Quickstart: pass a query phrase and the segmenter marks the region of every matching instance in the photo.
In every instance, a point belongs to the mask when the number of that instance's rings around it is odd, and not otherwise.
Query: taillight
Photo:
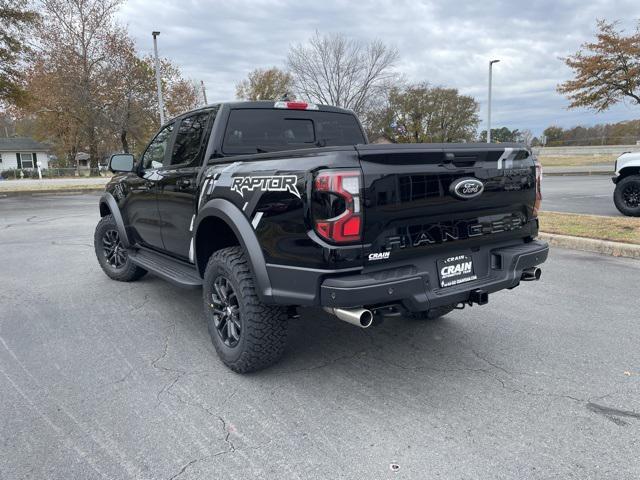
[[[300,101],[279,101],[274,103],[274,108],[284,109],[305,110],[318,110],[318,106],[314,104],[309,103]]]
[[[359,170],[324,170],[317,175],[314,182],[314,201],[316,205],[313,210],[313,220],[316,233],[325,239],[337,243],[348,243],[361,241],[362,235],[362,221],[360,196],[361,180],[361,174]]]
[[[536,157],[534,160],[535,167],[536,189],[536,194],[535,201],[533,209],[533,216],[536,217],[538,216],[538,213],[541,206],[542,197],[541,192],[542,170],[542,166]]]

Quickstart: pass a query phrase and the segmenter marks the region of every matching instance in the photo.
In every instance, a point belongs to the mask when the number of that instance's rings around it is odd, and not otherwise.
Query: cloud
[[[529,128],[538,133],[551,123],[566,126],[625,120],[639,117],[640,106],[620,105],[603,114],[566,109],[568,102],[554,90],[556,85],[570,77],[571,73],[559,58],[575,52],[581,44],[594,36],[596,19],[619,20],[629,31],[640,16],[640,3],[636,0],[575,0],[451,1],[382,0],[357,2],[342,0],[326,0],[311,2],[288,0],[261,0],[160,2],[149,0],[129,0],[119,14],[120,21],[127,24],[141,52],[152,52],[151,30],[160,30],[159,44],[160,54],[176,62],[188,77],[205,82],[209,99],[226,100],[234,98],[235,84],[256,67],[284,66],[289,44],[306,41],[316,29],[322,32],[341,32],[364,41],[378,38],[398,48],[401,57],[396,69],[410,81],[423,81],[456,88],[481,102],[481,114],[484,119],[487,96],[487,69],[489,59],[497,58],[502,61],[494,66],[493,125],[514,128]]]

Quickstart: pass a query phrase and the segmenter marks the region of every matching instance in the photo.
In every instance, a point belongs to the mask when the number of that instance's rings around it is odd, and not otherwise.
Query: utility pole
[[[201,79],[201,89],[203,97],[204,103],[204,105],[207,105],[208,103],[207,99],[205,86],[203,81]]]
[[[491,112],[492,90],[492,67],[494,63],[498,63],[500,60],[496,59],[489,62],[489,71],[488,94],[488,106],[487,129],[487,143],[491,143]]]
[[[158,101],[158,105],[160,117],[160,121],[161,125],[164,125],[165,121],[164,107],[161,82],[160,69],[158,54],[157,41],[157,36],[161,33],[158,31],[153,31],[152,33],[154,45],[155,64],[157,89]]]

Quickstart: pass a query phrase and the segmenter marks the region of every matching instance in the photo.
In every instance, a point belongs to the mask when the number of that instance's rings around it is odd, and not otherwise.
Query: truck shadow
[[[482,372],[494,368],[480,355],[488,347],[474,335],[479,329],[478,318],[465,311],[456,310],[436,320],[418,320],[402,316],[385,319],[382,324],[362,329],[344,322],[318,308],[300,308],[300,318],[290,320],[287,347],[284,357],[275,366],[242,377],[270,383],[277,377],[298,372],[313,372],[320,377],[341,373],[357,371],[361,374],[374,371],[377,379],[382,380],[386,377],[397,378],[410,372],[420,373]],[[181,334],[190,338],[190,348],[183,344],[182,348],[206,350],[211,358],[204,363],[211,362],[214,376],[224,372],[231,374],[220,362],[211,343],[202,311],[200,291],[176,290],[160,280],[150,278],[140,283],[149,282],[152,297],[157,296],[176,304],[183,318],[178,321]]]
[[[319,309],[300,309],[300,320],[291,320],[287,353],[279,364],[256,375],[265,376],[295,371],[326,370],[336,372],[354,368],[365,371],[372,368],[381,368],[394,376],[401,372],[424,370],[434,372],[459,371],[474,371],[484,369],[488,366],[476,353],[474,343],[469,334],[473,328],[468,319],[459,318],[461,312],[455,311],[437,320],[420,320],[404,317],[387,318],[381,325],[363,329],[345,323]]]

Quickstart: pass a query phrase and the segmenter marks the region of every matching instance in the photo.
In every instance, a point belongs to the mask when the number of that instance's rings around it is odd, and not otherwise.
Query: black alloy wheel
[[[105,231],[102,241],[104,254],[107,262],[113,269],[121,269],[126,265],[127,257],[127,253],[121,242],[118,231],[113,229],[110,229]]]
[[[630,208],[637,208],[640,204],[640,183],[635,182],[627,185],[625,187],[622,191],[622,199],[625,205]]]
[[[213,319],[215,328],[223,343],[227,346],[231,348],[235,347],[240,340],[242,332],[242,325],[240,317],[240,309],[237,296],[232,284],[225,276],[218,276],[215,280],[213,286],[213,291],[211,294],[211,307],[213,311]]]

